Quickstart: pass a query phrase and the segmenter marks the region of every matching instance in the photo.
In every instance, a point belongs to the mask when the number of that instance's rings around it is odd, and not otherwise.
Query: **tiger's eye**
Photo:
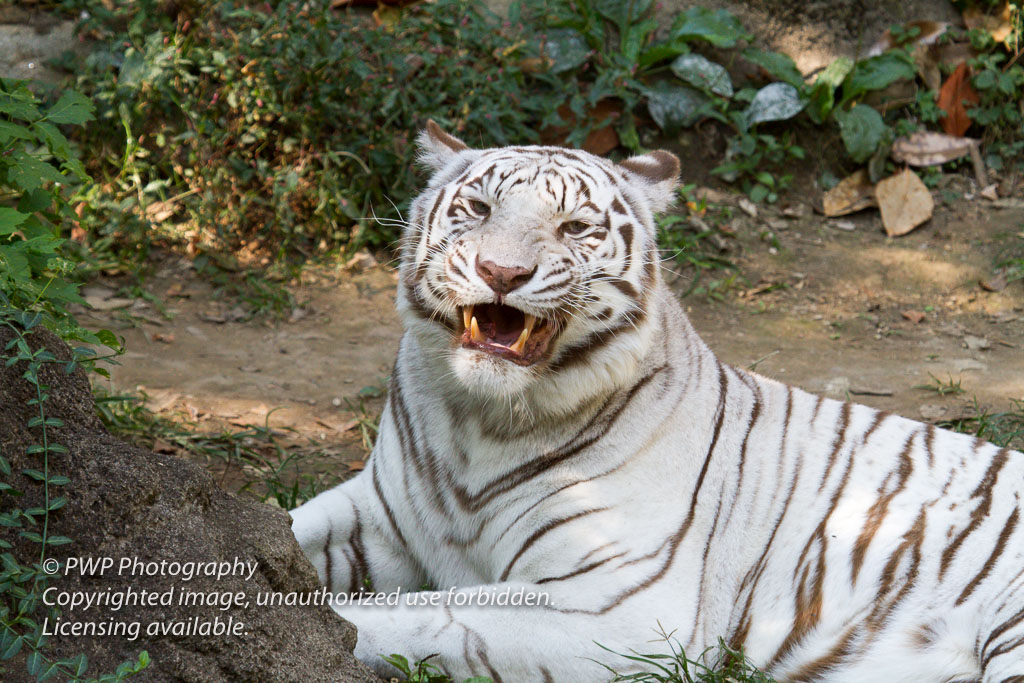
[[[484,202],[477,200],[469,200],[469,208],[476,214],[485,218],[489,216],[490,212],[490,206]]]
[[[564,234],[572,236],[577,236],[582,234],[588,230],[591,226],[589,224],[582,221],[569,221],[562,224],[559,229]]]

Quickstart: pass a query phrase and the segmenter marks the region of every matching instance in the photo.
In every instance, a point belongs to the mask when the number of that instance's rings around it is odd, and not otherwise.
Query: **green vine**
[[[61,361],[43,346],[32,351],[25,334],[40,324],[43,315],[3,306],[0,310],[0,325],[13,332],[13,338],[6,346],[1,358],[7,368],[19,362],[26,365],[22,378],[34,388],[34,396],[25,403],[38,411],[27,423],[29,429],[39,429],[39,442],[28,445],[24,454],[41,460],[40,468],[23,468],[21,474],[43,485],[43,506],[26,509],[15,507],[0,513],[0,526],[16,529],[21,537],[40,546],[38,561],[26,567],[14,556],[11,542],[0,539],[0,639],[0,660],[11,660],[25,647],[29,652],[25,660],[27,673],[42,681],[58,675],[69,681],[121,681],[145,669],[149,663],[148,652],[142,651],[136,661],[120,664],[114,673],[94,678],[83,678],[88,662],[85,653],[62,659],[53,658],[44,654],[48,639],[37,616],[43,604],[41,598],[50,577],[44,569],[48,547],[72,543],[72,538],[50,533],[50,514],[64,507],[68,501],[65,496],[50,497],[52,489],[70,484],[68,476],[50,473],[50,454],[68,454],[67,446],[54,442],[50,429],[63,427],[63,421],[55,417],[48,417],[45,409],[51,387],[41,381],[40,372],[44,365],[61,364],[67,374],[74,372],[86,359],[95,360],[88,349],[75,349],[71,361]],[[15,497],[24,494],[6,481],[0,481],[0,493]],[[0,453],[0,471],[6,479],[12,475],[11,463]],[[45,617],[57,620],[60,611],[50,606]]]
[[[48,549],[73,542],[69,537],[56,534],[50,516],[69,502],[60,491],[71,479],[51,470],[51,455],[68,455],[68,447],[55,441],[54,430],[64,426],[60,419],[46,414],[51,388],[41,379],[44,366],[61,365],[68,375],[81,366],[102,373],[94,364],[99,359],[90,347],[75,348],[69,361],[59,359],[43,345],[33,350],[26,337],[35,329],[46,327],[65,340],[110,347],[116,356],[121,346],[110,331],[89,332],[78,324],[67,309],[69,304],[82,302],[73,275],[82,256],[60,235],[74,216],[67,200],[67,188],[89,180],[74,148],[62,131],[92,119],[93,104],[80,94],[68,90],[47,104],[26,82],[0,79],[0,329],[12,338],[0,352],[0,360],[7,369],[19,364],[25,368],[20,377],[32,387],[27,403],[34,414],[26,422],[36,439],[24,451],[27,461],[19,474],[42,487],[41,505],[23,508],[14,504],[25,493],[14,486],[11,461],[0,451],[0,524],[6,535],[0,539],[0,662],[0,678],[10,673],[8,661],[20,656],[29,675],[40,682],[57,676],[68,681],[121,681],[148,667],[149,657],[146,651],[99,678],[84,678],[89,663],[84,653],[62,659],[48,652],[49,636],[43,632],[46,619],[56,620],[60,611],[42,601],[55,558],[48,558]],[[40,547],[27,558],[14,547],[15,530],[23,548],[26,540]]]

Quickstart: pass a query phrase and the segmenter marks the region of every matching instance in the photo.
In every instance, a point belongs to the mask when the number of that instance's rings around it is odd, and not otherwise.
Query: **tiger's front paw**
[[[383,616],[371,610],[354,607],[334,607],[336,613],[357,627],[357,642],[353,654],[357,659],[371,668],[376,673],[386,678],[395,677],[398,672],[396,668],[385,661],[384,657],[393,654],[400,654],[414,661],[415,653],[409,652],[406,644],[401,642],[395,629],[389,626]]]

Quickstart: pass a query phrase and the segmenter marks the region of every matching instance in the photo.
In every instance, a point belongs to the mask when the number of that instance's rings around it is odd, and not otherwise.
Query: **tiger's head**
[[[433,174],[426,190],[413,202],[402,252],[398,307],[407,326],[426,347],[441,351],[437,361],[474,395],[499,399],[560,391],[564,400],[575,385],[614,384],[634,369],[650,343],[652,325],[645,324],[653,294],[660,281],[654,215],[672,203],[680,165],[673,154],[660,150],[616,164],[579,150],[533,146],[474,150],[430,121],[419,137],[420,160]]]

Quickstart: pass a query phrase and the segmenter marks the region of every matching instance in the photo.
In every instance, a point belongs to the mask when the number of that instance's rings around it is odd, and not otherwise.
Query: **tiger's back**
[[[439,590],[417,594],[423,606],[339,609],[361,629],[357,654],[373,663],[384,650],[421,657],[436,653],[453,675],[485,674],[503,680],[603,680],[603,669],[578,657],[622,664],[593,644],[642,650],[659,622],[695,656],[722,637],[782,680],[862,681],[884,671],[896,680],[1009,680],[1024,673],[1024,533],[1017,525],[1024,480],[1024,456],[973,439],[860,406],[827,400],[721,363],[696,334],[659,274],[652,214],[669,203],[679,165],[662,152],[615,165],[577,151],[541,147],[473,151],[435,128],[420,138],[435,178],[414,205],[404,251],[398,305],[406,326],[377,445],[364,473],[294,511],[296,536],[332,591],[357,591],[368,578],[380,592],[429,584]],[[527,590],[547,596],[544,605],[463,607],[455,597],[481,590]]]

